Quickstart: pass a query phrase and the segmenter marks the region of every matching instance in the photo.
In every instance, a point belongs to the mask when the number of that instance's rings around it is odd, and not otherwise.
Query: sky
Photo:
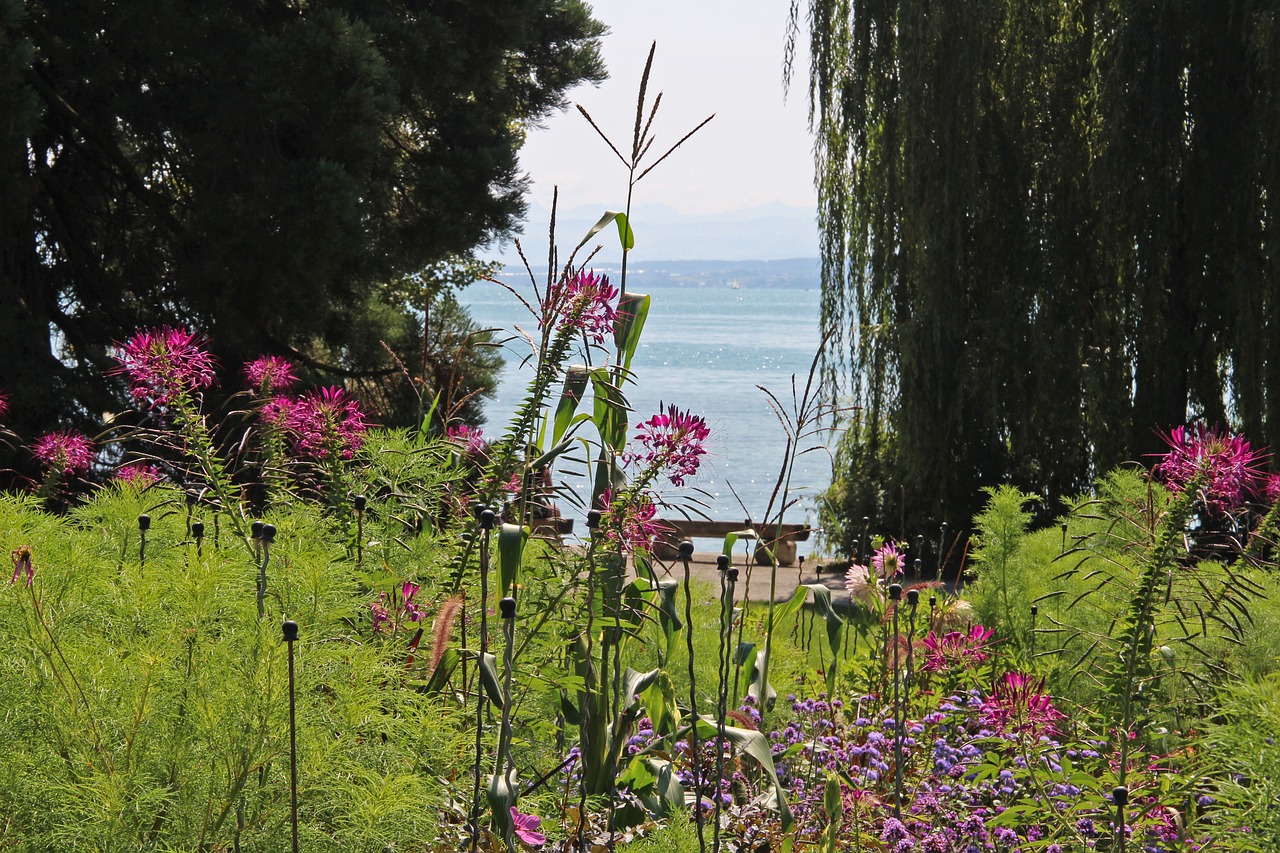
[[[658,91],[663,97],[654,125],[650,162],[710,114],[716,117],[637,185],[632,218],[641,221],[645,205],[661,205],[687,215],[717,214],[779,203],[809,209],[815,205],[811,141],[807,125],[807,56],[802,56],[789,95],[784,99],[782,76],[789,2],[785,0],[597,0],[591,4],[595,17],[610,28],[602,43],[602,54],[611,78],[598,87],[580,86],[567,94],[571,104],[581,104],[624,154],[629,153],[639,83],[650,44],[658,43],[648,89],[650,103]],[[549,208],[553,187],[559,185],[561,209],[583,206],[620,210],[626,199],[626,168],[573,107],[530,132],[520,160],[532,181],[530,203]]]

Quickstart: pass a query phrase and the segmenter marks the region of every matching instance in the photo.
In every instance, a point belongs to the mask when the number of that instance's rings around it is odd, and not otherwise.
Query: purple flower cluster
[[[202,388],[210,387],[215,379],[213,357],[206,351],[203,337],[186,329],[163,327],[140,332],[122,344],[118,344],[113,356],[121,365],[111,373],[125,376],[128,381],[130,393],[137,402],[153,409],[162,408]]]
[[[1153,473],[1173,491],[1180,492],[1198,478],[1206,503],[1213,509],[1227,511],[1237,508],[1261,485],[1260,465],[1266,453],[1253,449],[1246,438],[1200,424],[1174,428],[1163,438],[1170,448],[1154,466]]]
[[[25,545],[11,551],[11,558],[15,568],[9,585],[16,585],[25,576],[25,586],[32,587],[34,580],[34,571],[31,548]]]
[[[116,472],[115,479],[120,482],[133,487],[141,489],[160,481],[163,477],[162,472],[155,466],[143,463],[134,463],[119,468]]]
[[[64,430],[48,433],[38,438],[31,448],[32,454],[43,464],[47,471],[71,474],[78,474],[87,472],[94,458],[93,444],[88,438],[80,434]]]
[[[616,317],[615,302],[619,294],[618,290],[611,286],[607,277],[585,271],[563,280],[551,288],[544,310],[544,324],[553,323],[557,330],[579,331],[598,344],[602,344],[613,330]]]
[[[287,359],[277,356],[264,355],[245,364],[242,371],[248,388],[263,397],[268,397],[290,391],[297,384],[298,380],[294,372],[295,365]]]
[[[694,476],[699,469],[701,458],[706,453],[705,442],[711,433],[704,419],[681,410],[673,403],[638,426],[636,439],[644,448],[643,452],[630,451],[624,455],[624,463],[630,465],[637,464],[658,474],[665,474],[674,486],[683,486],[687,477]]]
[[[648,552],[652,550],[655,538],[666,529],[657,519],[657,507],[651,495],[641,491],[626,490],[620,491],[606,490],[601,496],[601,516],[600,527],[609,541],[619,544],[626,553]]]
[[[327,459],[334,455],[349,460],[360,447],[369,424],[357,401],[339,387],[329,387],[310,392],[295,400],[282,397],[273,398],[264,408],[263,417],[271,424],[283,429],[289,433],[294,451],[300,457],[317,461]]]
[[[417,623],[422,621],[424,615],[414,600],[420,589],[419,585],[406,580],[401,586],[397,594],[388,595],[385,591],[379,594],[379,598],[369,604],[371,613],[372,629],[375,634],[389,634],[402,627],[404,623]]]

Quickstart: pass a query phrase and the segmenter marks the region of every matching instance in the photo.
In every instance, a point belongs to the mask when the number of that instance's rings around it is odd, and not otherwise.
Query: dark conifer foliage
[[[524,204],[516,154],[528,126],[563,105],[564,92],[575,83],[604,77],[597,43],[603,29],[580,0],[405,0],[187,3],[176,0],[0,0],[0,386],[13,394],[11,426],[22,435],[77,420],[93,424],[120,406],[121,395],[103,379],[109,345],[141,327],[185,323],[208,333],[227,375],[261,352],[293,355],[321,379],[374,379],[398,372],[378,341],[406,342],[417,327],[388,284],[450,257],[463,256],[512,225]],[[416,366],[410,347],[402,361]]]
[[[1280,287],[1274,213],[1280,182],[1280,6],[1275,0],[1191,0],[1158,4],[1133,0],[958,0],[814,0],[793,3],[794,38],[807,22],[812,56],[810,91],[817,157],[824,270],[824,320],[840,336],[830,358],[860,410],[851,422],[834,503],[846,519],[876,518],[884,530],[930,530],[943,518],[962,525],[982,501],[981,486],[1010,482],[1041,496],[1046,515],[1060,510],[1059,498],[1085,489],[1100,471],[1160,449],[1156,432],[1195,416],[1242,429],[1257,443],[1280,442]]]

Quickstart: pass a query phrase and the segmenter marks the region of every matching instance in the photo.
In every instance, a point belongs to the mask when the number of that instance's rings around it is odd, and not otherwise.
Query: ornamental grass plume
[[[153,409],[169,406],[214,383],[215,361],[204,347],[205,342],[202,337],[186,329],[164,327],[140,332],[122,344],[117,344],[112,357],[121,364],[111,374],[125,376],[128,381],[130,393],[137,402]]]
[[[694,476],[699,469],[701,458],[706,453],[705,442],[711,433],[704,419],[681,410],[672,403],[637,427],[637,440],[644,448],[644,452],[628,451],[624,456],[624,464],[640,464],[646,470],[640,481],[664,474],[674,486],[683,486],[687,477]]]
[[[48,473],[82,474],[88,471],[94,457],[93,444],[85,435],[63,430],[48,433],[40,437],[30,448],[32,453],[43,465]]]
[[[1170,447],[1153,468],[1153,474],[1173,491],[1178,494],[1199,475],[1202,479],[1201,491],[1208,508],[1220,511],[1229,511],[1240,506],[1257,487],[1261,477],[1260,464],[1266,457],[1265,452],[1253,449],[1246,438],[1198,423],[1190,426],[1178,426],[1162,437]]]
[[[248,389],[266,398],[292,390],[296,386],[298,379],[294,372],[295,364],[289,360],[278,356],[265,355],[244,364],[242,371]]]
[[[607,277],[597,275],[593,272],[583,271],[572,277],[563,279],[551,288],[543,312],[543,325],[553,324],[557,331],[580,331],[597,344],[603,344],[607,336],[612,334],[616,317],[616,308],[614,304],[620,292],[611,286]]]

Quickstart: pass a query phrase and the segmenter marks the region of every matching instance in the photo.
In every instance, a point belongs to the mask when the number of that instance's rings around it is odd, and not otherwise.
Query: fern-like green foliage
[[[0,809],[6,815],[0,838],[25,850],[179,850],[286,849],[289,843],[289,755],[286,647],[281,638],[281,619],[292,618],[302,627],[296,647],[300,804],[303,843],[309,850],[396,850],[439,835],[448,792],[436,772],[454,757],[451,703],[412,689],[402,645],[369,631],[369,588],[360,582],[344,544],[317,509],[301,508],[269,519],[279,528],[268,570],[267,616],[259,620],[255,600],[256,565],[230,536],[215,546],[211,529],[199,547],[189,536],[184,495],[175,489],[112,487],[66,518],[48,515],[31,500],[0,496],[0,526],[7,548],[30,548],[35,581],[0,586]],[[141,558],[138,514],[151,516],[144,563]]]

